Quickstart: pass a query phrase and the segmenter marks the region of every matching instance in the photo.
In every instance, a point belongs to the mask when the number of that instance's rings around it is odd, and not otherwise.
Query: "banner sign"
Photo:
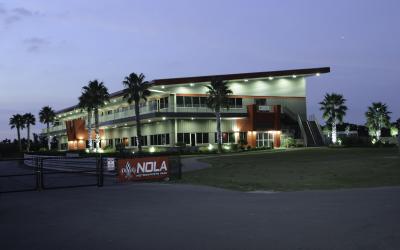
[[[162,179],[168,177],[169,165],[169,161],[168,157],[144,157],[146,158],[124,159],[118,159],[118,181],[122,182],[139,180],[154,179]]]
[[[107,158],[107,170],[110,171],[114,171],[115,169],[115,159],[113,158]]]

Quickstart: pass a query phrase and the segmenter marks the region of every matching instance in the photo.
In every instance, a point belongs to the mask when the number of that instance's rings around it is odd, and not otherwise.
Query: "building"
[[[194,146],[207,146],[216,143],[216,128],[215,113],[206,106],[206,86],[215,77],[228,81],[229,88],[234,92],[230,97],[230,108],[222,110],[221,125],[224,143],[246,143],[251,147],[278,147],[284,144],[287,137],[303,139],[306,145],[311,145],[310,140],[318,144],[314,134],[316,130],[307,120],[306,99],[306,78],[330,72],[330,67],[304,69],[204,76],[163,79],[155,79],[151,88],[151,95],[146,102],[141,103],[140,112],[142,126],[143,146],[173,146],[178,143]],[[114,148],[121,144],[128,148],[135,148],[137,144],[136,135],[134,106],[127,103],[123,98],[123,90],[111,94],[110,102],[101,108],[99,120],[100,124],[101,148]],[[87,145],[86,113],[75,106],[57,111],[57,119],[50,131],[58,140],[60,150],[72,150],[85,149]]]

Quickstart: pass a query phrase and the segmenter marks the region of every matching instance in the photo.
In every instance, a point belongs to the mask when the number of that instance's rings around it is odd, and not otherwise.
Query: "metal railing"
[[[104,162],[102,157],[94,158],[37,157],[31,157],[27,158],[7,159],[0,159],[0,193],[5,193],[31,191],[41,191],[47,189],[52,189],[93,186],[102,187],[104,184]]]

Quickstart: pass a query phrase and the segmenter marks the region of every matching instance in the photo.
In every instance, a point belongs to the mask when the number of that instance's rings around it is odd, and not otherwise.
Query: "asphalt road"
[[[356,189],[332,191],[313,191],[278,193],[244,193],[205,187],[157,183],[130,183],[121,185],[111,185],[101,188],[93,187],[4,194],[0,194],[0,249],[342,249],[400,249],[400,188]]]

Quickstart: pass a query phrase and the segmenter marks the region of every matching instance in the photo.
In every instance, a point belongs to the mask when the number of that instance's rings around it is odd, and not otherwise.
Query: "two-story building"
[[[154,80],[150,89],[151,95],[146,102],[140,102],[140,117],[142,128],[143,146],[172,146],[178,143],[182,143],[193,146],[205,146],[216,143],[216,123],[215,112],[206,106],[207,91],[206,87],[213,78],[225,79],[233,93],[230,97],[230,108],[222,110],[221,125],[224,143],[236,143],[243,142],[252,147],[280,147],[288,137],[299,138],[317,143],[314,134],[316,130],[313,126],[307,122],[306,97],[306,78],[330,72],[330,67],[234,74],[161,79]],[[100,110],[99,120],[100,124],[101,147],[115,147],[119,144],[133,148],[137,146],[134,105],[123,99],[123,90],[111,94],[110,102],[105,104]],[[86,113],[75,105],[57,112],[57,120],[50,130],[52,135],[57,137],[60,150],[86,149],[88,140]],[[304,143],[309,145],[313,143]]]

